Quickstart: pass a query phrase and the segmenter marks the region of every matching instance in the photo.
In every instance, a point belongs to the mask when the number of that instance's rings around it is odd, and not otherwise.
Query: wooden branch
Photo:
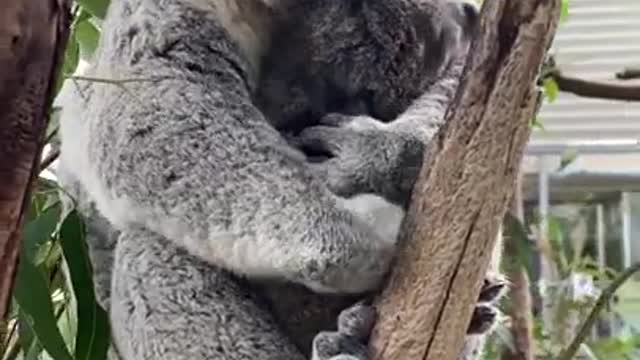
[[[390,360],[455,360],[462,347],[466,332],[502,219],[508,206],[524,149],[530,133],[529,122],[539,101],[534,84],[559,19],[560,0],[493,0],[484,2],[481,17],[481,35],[475,42],[470,54],[457,96],[448,111],[446,123],[427,155],[416,187],[404,231],[407,242],[401,251],[388,283],[377,303],[380,317],[373,332],[370,345],[375,359]]]
[[[636,79],[640,78],[640,67],[635,66],[637,67],[632,67],[626,68],[616,74],[616,78],[622,80],[627,80]]]
[[[7,313],[20,245],[22,217],[29,202],[29,190],[37,169],[46,128],[46,121],[56,77],[56,72],[66,43],[70,21],[70,1],[62,0],[3,0],[0,15],[0,152],[2,159],[0,163],[0,270],[0,314],[4,320]]]
[[[587,80],[566,75],[561,72],[556,70],[551,75],[558,85],[559,91],[569,92],[584,97],[618,100],[629,101],[640,101],[640,85],[636,84],[631,84],[626,82],[602,81]]]

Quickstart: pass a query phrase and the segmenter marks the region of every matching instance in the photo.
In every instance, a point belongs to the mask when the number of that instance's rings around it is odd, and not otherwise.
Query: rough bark
[[[37,171],[48,114],[58,66],[65,46],[69,27],[69,0],[2,0],[0,15],[0,270],[0,314],[4,320],[7,313],[20,245],[22,216],[28,204],[30,186]]]
[[[385,360],[455,360],[462,346],[464,338],[497,235],[498,230],[512,194],[522,155],[530,133],[529,120],[534,113],[539,99],[534,84],[557,25],[560,9],[560,0],[493,0],[483,2],[480,34],[473,45],[457,95],[449,109],[446,122],[425,159],[404,230],[406,243],[377,304],[380,314],[371,342],[374,358]]]
[[[530,281],[526,270],[522,264],[518,263],[518,250],[516,242],[523,240],[515,238],[515,234],[508,234],[505,243],[505,256],[509,261],[507,273],[507,277],[510,281],[509,292],[509,305],[505,312],[511,318],[511,333],[513,337],[513,349],[505,348],[501,357],[502,360],[533,360],[533,330],[532,303],[530,288]],[[519,173],[510,209],[512,215],[522,223],[524,222],[524,213],[521,189],[521,178],[522,174]]]

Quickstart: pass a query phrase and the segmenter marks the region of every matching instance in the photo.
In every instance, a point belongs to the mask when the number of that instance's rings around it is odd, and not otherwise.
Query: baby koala
[[[478,19],[477,6],[460,0],[403,0],[397,1],[375,0],[301,0],[293,2],[276,23],[273,43],[262,63],[261,78],[255,100],[270,121],[277,129],[295,133],[317,122],[324,115],[333,112],[355,115],[366,114],[386,122],[394,119],[437,80],[455,58],[466,51]]]

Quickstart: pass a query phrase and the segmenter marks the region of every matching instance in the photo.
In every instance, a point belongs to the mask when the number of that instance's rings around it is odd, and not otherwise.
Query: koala
[[[457,1],[438,1],[418,0],[381,3],[361,1],[299,1],[280,24],[274,42],[263,63],[256,101],[275,127],[285,133],[303,133],[292,141],[306,152],[310,159],[326,159],[320,164],[315,165],[334,193],[348,198],[368,215],[368,220],[387,236],[396,237],[399,221],[403,216],[422,161],[424,150],[441,124],[448,104],[452,99],[462,65],[460,60],[467,50],[478,20],[477,8],[473,4]],[[486,278],[468,331],[470,335],[481,335],[490,331],[498,314],[495,305],[504,292],[506,281],[498,272],[499,257],[501,246],[499,241],[491,268]],[[304,333],[299,325],[309,323],[312,300],[306,299],[305,306],[296,305],[305,290],[280,289],[269,293],[277,313],[287,320],[287,328],[294,328],[296,334]],[[478,357],[483,336],[472,336],[465,346],[464,359]],[[316,301],[317,317],[325,316],[334,298]],[[397,27],[382,26],[374,20],[382,14]],[[305,309],[300,320],[292,319],[291,309]],[[389,203],[380,202],[378,196],[382,196]]]
[[[368,116],[352,116],[340,114],[329,114],[320,121],[322,125],[303,129],[297,141],[300,146],[322,151],[330,155],[329,159],[317,164],[332,191],[359,203],[362,209],[368,209],[371,220],[397,237],[398,228],[387,224],[396,224],[395,217],[403,217],[421,164],[425,148],[442,123],[447,107],[454,95],[462,65],[458,63],[453,66],[422,96],[407,110],[395,120],[389,123],[384,123]],[[489,270],[485,279],[467,332],[468,336],[459,360],[478,359],[484,346],[484,341],[500,314],[497,308],[498,301],[503,295],[508,281],[499,273],[500,258],[502,250],[502,239],[500,235],[496,245]],[[334,297],[318,300],[319,296],[315,294],[305,296],[304,289],[294,289],[281,287],[274,291],[262,291],[271,297],[276,317],[286,321],[288,329],[295,329],[295,334],[304,334],[305,327],[323,317],[337,301]],[[381,195],[388,203],[370,202]],[[302,309],[303,314],[292,313],[292,309]],[[299,304],[304,299],[304,307]]]
[[[325,114],[333,112],[352,115],[365,114],[386,122],[393,120],[432,85],[461,53],[465,53],[479,17],[476,5],[458,0],[420,0],[378,1],[302,0],[293,3],[284,16],[277,17],[273,41],[262,62],[261,79],[256,96],[256,102],[276,128],[294,133],[316,123]]]
[[[96,78],[135,79],[123,87],[95,82],[76,90],[75,99],[65,106],[61,119],[61,168],[70,183],[76,182],[102,216],[117,232],[108,302],[116,351],[123,359],[308,359],[284,334],[261,297],[249,284],[254,281],[275,281],[296,283],[320,293],[357,294],[376,288],[387,271],[395,249],[395,239],[383,238],[349,208],[349,203],[331,193],[253,103],[261,49],[269,40],[269,17],[279,3],[254,0],[123,0],[111,3],[98,49],[87,74]],[[337,329],[317,334],[310,356],[314,359],[361,359],[365,348],[362,338],[367,329],[352,329],[339,324]],[[355,307],[357,314],[370,313],[366,306]]]
[[[336,308],[337,327],[312,329],[312,346],[303,349],[280,320],[266,289],[288,285],[319,297],[334,296],[350,304],[378,286],[386,273],[395,251],[395,239],[371,222],[371,200],[366,209],[350,199],[336,195],[300,153],[296,151],[253,101],[260,78],[261,60],[273,37],[272,21],[292,5],[286,1],[234,0],[123,0],[111,3],[100,42],[88,74],[95,78],[132,79],[123,87],[98,82],[85,84],[75,92],[75,99],[65,106],[61,119],[61,172],[67,187],[78,187],[96,213],[105,218],[94,225],[109,227],[108,231],[98,232],[91,241],[116,237],[110,277],[110,289],[102,303],[109,306],[115,348],[121,359],[214,359],[229,360],[253,358],[336,360],[366,359],[365,339],[373,321],[372,308],[362,303]]]

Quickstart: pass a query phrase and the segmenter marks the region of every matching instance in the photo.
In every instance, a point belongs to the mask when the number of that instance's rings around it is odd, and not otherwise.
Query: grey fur
[[[357,0],[353,1],[331,0],[298,0],[277,23],[273,43],[263,62],[261,82],[256,97],[259,105],[278,129],[295,132],[311,125],[326,113],[333,112],[370,115],[385,121],[392,121],[441,77],[452,61],[466,48],[477,21],[476,7],[460,0]]]
[[[367,218],[369,211],[333,194],[317,176],[316,170],[269,124],[250,99],[256,88],[261,44],[270,38],[269,20],[261,20],[280,10],[278,1],[271,1],[268,8],[260,0],[117,0],[110,7],[97,55],[88,75],[113,79],[138,79],[120,86],[94,82],[78,90],[73,104],[65,108],[61,121],[63,139],[61,164],[68,187],[76,186],[88,205],[80,208],[89,217],[98,210],[110,224],[98,218],[94,231],[92,257],[99,246],[109,249],[117,235],[110,291],[100,296],[110,308],[115,343],[123,360],[162,359],[305,359],[309,334],[317,334],[312,354],[314,360],[367,359],[363,340],[371,323],[355,321],[356,328],[344,327],[326,333],[326,327],[354,298],[334,295],[340,305],[331,307],[322,324],[302,321],[304,333],[295,334],[295,324],[286,320],[287,309],[274,308],[273,289],[305,293],[297,299],[313,298],[316,304],[327,296],[312,292],[355,294],[374,289],[385,274],[394,251],[395,238],[387,239]],[[364,310],[363,317],[371,311],[357,305],[346,312]]]
[[[251,51],[255,38],[269,29],[256,28],[267,11],[258,2],[222,0],[124,0],[112,2],[104,27],[101,42],[88,76],[115,79],[139,79],[120,86],[96,82],[78,91],[76,103],[65,107],[62,117],[62,167],[68,171],[68,182],[77,181],[100,212],[119,230],[113,267],[110,308],[115,343],[123,359],[297,359],[305,356],[282,332],[259,295],[253,294],[243,277],[267,281],[291,281],[322,292],[357,293],[375,288],[386,272],[394,250],[394,241],[382,238],[307,170],[305,160],[271,127],[251,101],[257,73]],[[358,357],[363,349],[354,349],[352,356]]]

